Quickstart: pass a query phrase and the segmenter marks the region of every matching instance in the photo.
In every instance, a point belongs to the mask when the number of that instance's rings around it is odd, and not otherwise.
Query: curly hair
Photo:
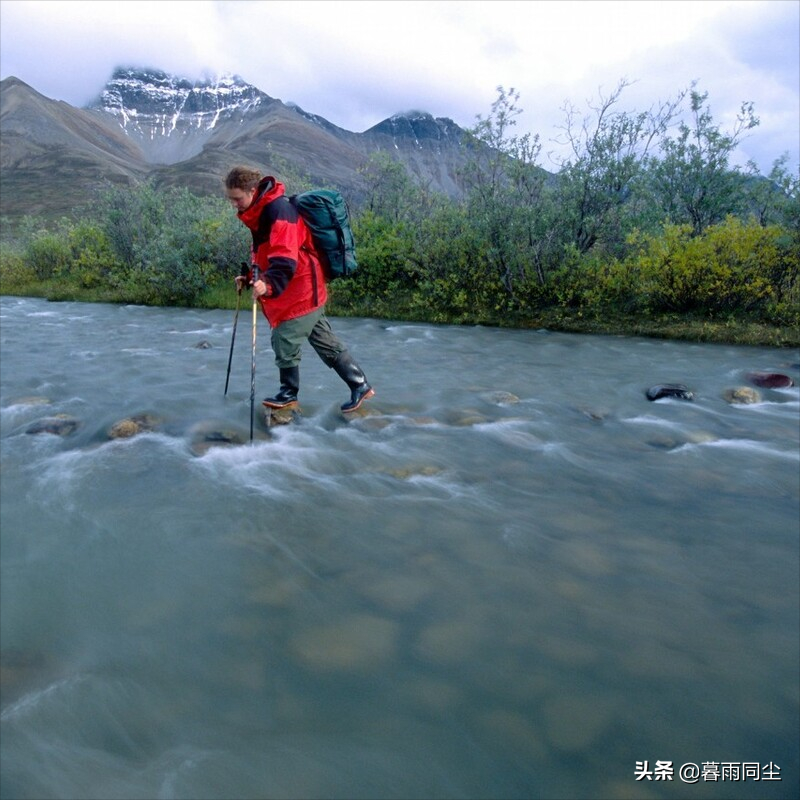
[[[257,186],[262,177],[261,173],[257,170],[253,168],[245,166],[236,166],[229,171],[224,180],[225,189],[240,189],[244,191],[249,191]]]

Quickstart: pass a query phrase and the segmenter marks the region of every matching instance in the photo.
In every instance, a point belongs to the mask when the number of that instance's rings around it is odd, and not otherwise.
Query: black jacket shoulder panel
[[[271,226],[275,221],[282,220],[292,223],[296,223],[298,218],[298,213],[296,209],[285,196],[281,196],[264,206],[259,217],[259,222],[258,229],[252,232],[254,245],[256,248],[263,243],[269,240]]]

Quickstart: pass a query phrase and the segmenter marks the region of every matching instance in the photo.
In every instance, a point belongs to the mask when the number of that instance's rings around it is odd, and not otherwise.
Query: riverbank
[[[433,324],[455,324],[524,329],[543,329],[561,332],[621,336],[637,336],[682,341],[773,347],[800,347],[800,328],[782,325],[774,325],[733,316],[716,319],[679,314],[639,317],[611,313],[600,316],[560,307],[534,310],[503,316],[478,315],[473,318],[465,318],[463,314],[443,319],[440,312],[430,316],[417,306],[413,312],[379,303],[354,304],[349,297],[347,303],[338,302],[333,285],[327,311],[331,317],[366,317]],[[41,297],[54,302],[65,301],[123,303],[140,304],[113,291],[95,288],[84,289],[55,282],[43,282],[35,286],[26,285],[23,292],[4,285],[0,294]],[[213,287],[205,292],[193,307],[235,310],[236,295],[232,288]],[[242,297],[245,306],[250,299]]]

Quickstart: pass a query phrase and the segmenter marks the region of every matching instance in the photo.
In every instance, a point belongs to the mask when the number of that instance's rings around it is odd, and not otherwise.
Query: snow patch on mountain
[[[98,98],[89,108],[101,110],[116,118],[123,131],[136,140],[155,163],[170,163],[187,157],[187,139],[192,140],[190,151],[200,152],[205,141],[221,121],[236,118],[240,119],[271,98],[236,75],[227,74],[205,80],[193,81],[183,77],[169,75],[161,70],[120,67],[115,71]],[[182,140],[180,148],[173,146],[169,141],[172,136]]]

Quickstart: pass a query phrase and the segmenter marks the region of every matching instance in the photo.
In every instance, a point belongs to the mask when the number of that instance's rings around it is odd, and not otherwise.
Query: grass
[[[577,315],[565,315],[562,311],[544,313],[538,320],[541,324],[536,326],[560,331],[590,334],[635,336],[701,342],[755,346],[786,347],[800,347],[800,329],[789,326],[773,325],[756,321],[737,319],[716,320],[673,314],[643,318],[616,316],[609,316],[601,320],[583,318]]]
[[[483,314],[448,318],[440,312],[430,314],[416,306],[413,310],[370,302],[360,303],[337,303],[334,286],[328,306],[330,316],[349,317],[364,317],[436,324],[481,325],[521,329],[544,329],[555,331],[586,334],[647,337],[686,341],[786,348],[800,347],[800,328],[787,325],[778,325],[733,316],[717,319],[680,314],[667,314],[645,317],[634,317],[616,313],[593,315],[562,308],[550,308],[504,316]],[[142,298],[102,287],[85,288],[58,281],[49,281],[12,285],[7,281],[0,281],[0,294],[41,297],[53,301],[97,302],[143,304]],[[236,305],[236,293],[232,284],[209,286],[191,306],[197,308],[234,310]],[[250,293],[244,292],[241,300],[242,308],[250,304]]]

